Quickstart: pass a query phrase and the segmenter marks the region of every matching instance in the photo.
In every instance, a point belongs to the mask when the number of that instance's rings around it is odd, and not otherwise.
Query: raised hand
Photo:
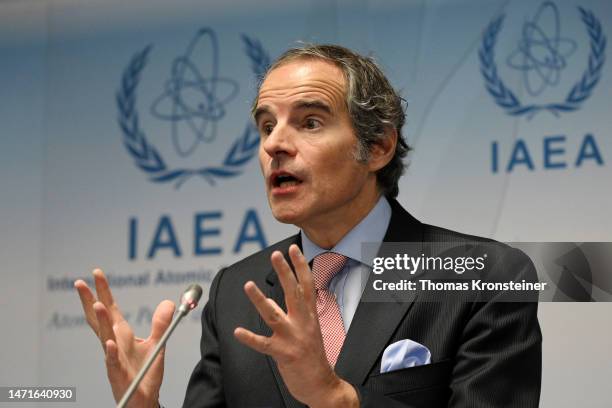
[[[168,300],[162,301],[157,307],[152,317],[151,332],[148,338],[144,339],[135,337],[132,329],[124,318],[114,300],[106,278],[102,270],[96,268],[93,272],[96,290],[97,300],[88,285],[82,280],[77,280],[74,285],[78,292],[87,321],[89,325],[101,342],[105,355],[107,374],[115,400],[119,401],[170,323],[175,309],[174,303]],[[158,356],[131,399],[128,407],[157,407],[160,387],[163,379],[164,363],[164,350]]]
[[[274,331],[271,337],[262,336],[240,327],[235,329],[234,335],[240,342],[257,351],[271,356],[276,362],[280,373],[289,391],[295,398],[311,407],[332,406],[340,406],[345,407],[358,406],[357,394],[353,387],[335,374],[326,357],[316,310],[316,298],[312,274],[307,262],[297,245],[292,245],[289,249],[289,255],[295,271],[295,276],[281,252],[275,251],[271,256],[271,261],[283,288],[287,312],[272,300],[266,297],[252,281],[247,282],[244,287],[245,292],[265,322]]]

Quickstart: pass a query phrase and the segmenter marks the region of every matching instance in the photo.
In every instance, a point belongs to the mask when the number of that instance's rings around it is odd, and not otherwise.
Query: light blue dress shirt
[[[382,195],[377,203],[364,219],[345,235],[337,245],[328,250],[321,248],[312,242],[302,230],[301,235],[303,253],[308,262],[312,261],[315,256],[327,251],[338,253],[349,258],[345,266],[330,282],[329,288],[336,296],[346,332],[348,331],[372,267],[372,261],[364,259],[362,248],[362,243],[382,243],[391,218],[391,208],[386,198]]]

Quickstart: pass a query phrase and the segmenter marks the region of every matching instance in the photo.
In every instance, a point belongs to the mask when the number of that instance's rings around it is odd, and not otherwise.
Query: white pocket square
[[[409,339],[404,339],[391,344],[383,351],[380,373],[384,373],[401,369],[406,368],[429,364],[431,363],[431,354],[428,348],[419,343]]]

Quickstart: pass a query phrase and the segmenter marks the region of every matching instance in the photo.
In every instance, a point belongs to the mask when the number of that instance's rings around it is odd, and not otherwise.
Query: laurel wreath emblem
[[[168,182],[174,182],[175,188],[179,188],[185,181],[194,176],[201,176],[211,185],[216,185],[216,178],[225,178],[239,175],[243,172],[245,164],[249,162],[256,153],[259,145],[259,135],[254,125],[249,122],[240,136],[234,141],[220,165],[203,167],[195,169],[181,168],[170,168],[154,145],[147,138],[139,123],[139,116],[136,107],[136,90],[143,70],[153,45],[149,45],[134,55],[122,75],[121,85],[116,95],[116,99],[119,113],[118,122],[123,134],[123,143],[125,147],[137,166],[148,175],[151,181],[163,183]],[[258,40],[249,37],[243,34],[241,38],[245,46],[245,51],[251,62],[251,68],[258,81],[262,78],[270,64],[270,57]]]
[[[497,104],[509,114],[514,116],[525,115],[530,119],[539,112],[547,111],[558,117],[561,112],[571,112],[579,109],[584,101],[589,98],[600,79],[605,59],[606,38],[602,30],[601,24],[591,11],[578,7],[583,22],[587,29],[590,40],[590,54],[588,60],[588,65],[582,76],[571,89],[563,102],[540,105],[535,104],[523,105],[513,92],[506,86],[498,74],[494,58],[494,48],[505,16],[502,15],[491,21],[485,30],[479,54],[481,72],[485,80],[486,88]]]

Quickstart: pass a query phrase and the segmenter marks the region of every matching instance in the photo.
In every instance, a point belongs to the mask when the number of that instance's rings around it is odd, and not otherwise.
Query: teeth
[[[294,186],[298,184],[299,183],[295,180],[290,180],[292,181],[284,181],[280,183],[279,182],[279,186],[283,188],[286,187]]]

